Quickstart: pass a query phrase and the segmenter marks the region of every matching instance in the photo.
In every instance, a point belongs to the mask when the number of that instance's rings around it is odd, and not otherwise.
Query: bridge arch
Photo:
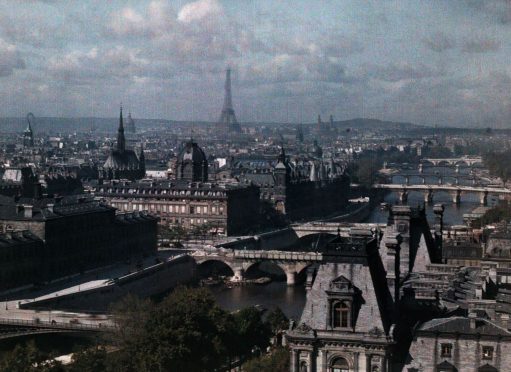
[[[198,273],[202,276],[216,274],[221,274],[225,273],[227,275],[232,274],[230,275],[235,275],[237,268],[232,265],[231,263],[221,259],[221,258],[216,257],[214,258],[209,258],[202,260],[196,260]]]
[[[261,261],[250,262],[245,268],[244,273],[246,278],[251,278],[256,271],[257,270],[266,271],[269,275],[284,278],[286,275],[286,267],[280,263],[275,261],[267,261],[259,260]]]

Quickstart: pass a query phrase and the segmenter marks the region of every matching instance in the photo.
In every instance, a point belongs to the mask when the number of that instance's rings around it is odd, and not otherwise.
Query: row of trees
[[[507,182],[511,176],[511,150],[507,150],[502,152],[489,152],[483,155],[483,161],[485,165],[489,170],[492,176],[500,177],[503,182]]]
[[[233,363],[252,359],[258,352],[263,351],[270,345],[271,336],[288,327],[288,320],[280,309],[273,310],[263,321],[261,312],[254,308],[246,308],[234,313],[227,312],[219,307],[211,293],[206,288],[177,288],[177,289],[159,303],[128,296],[112,308],[118,326],[115,331],[109,334],[101,346],[79,352],[74,355],[74,363],[68,366],[63,366],[56,362],[43,363],[49,356],[41,353],[32,345],[18,347],[0,362],[0,371],[80,371],[84,372],[101,371],[138,371],[142,372],[165,371],[215,371],[224,370]],[[269,356],[251,361],[249,365],[274,364],[281,367],[270,370],[278,372],[285,366],[283,354],[287,353],[286,349],[279,350]]]

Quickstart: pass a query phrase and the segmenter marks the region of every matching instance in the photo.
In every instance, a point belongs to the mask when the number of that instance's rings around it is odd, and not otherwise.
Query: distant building
[[[134,182],[118,182],[114,181],[93,186],[91,191],[96,197],[101,198],[114,207],[124,211],[147,211],[158,216],[162,225],[177,224],[189,230],[195,226],[207,224],[212,232],[218,234],[234,235],[243,233],[253,228],[259,222],[259,187],[248,184],[223,184],[208,183],[208,162],[204,151],[191,139],[184,146],[178,155],[175,166],[175,180],[157,180]]]
[[[0,288],[12,287],[43,282],[68,275],[83,272],[90,269],[129,259],[135,260],[156,252],[156,236],[157,222],[156,218],[145,213],[117,214],[115,209],[84,196],[52,199],[37,199],[23,198],[17,200],[5,197],[0,198],[0,234],[0,254],[2,264],[7,268],[0,271]]]
[[[126,128],[126,132],[129,134],[136,134],[136,127],[135,122],[132,117],[131,114],[131,112],[129,112],[128,115]]]
[[[134,180],[143,178],[145,174],[145,159],[142,147],[139,156],[134,151],[126,148],[126,141],[123,122],[122,108],[121,106],[116,148],[111,150],[108,158],[99,172],[102,179],[125,179]]]
[[[348,203],[350,188],[350,181],[348,176],[344,174],[343,169],[331,160],[325,161],[321,158],[311,157],[297,157],[290,161],[282,147],[281,152],[277,158],[276,162],[246,161],[231,161],[229,165],[232,176],[243,182],[252,183],[261,188],[261,199],[282,214],[291,220],[331,215],[342,210]]]
[[[30,117],[33,117],[33,114],[29,113],[27,116],[27,127],[24,132],[23,135],[23,146],[26,147],[32,147],[34,146],[34,142],[33,131],[31,126]]]
[[[235,112],[233,106],[232,100],[231,79],[231,71],[229,67],[226,71],[225,90],[224,102],[219,121],[217,127],[224,133],[242,133],[241,127],[236,118]]]
[[[177,156],[174,173],[176,177],[176,180],[192,182],[208,182],[208,163],[207,158],[204,152],[193,139],[188,140]]]

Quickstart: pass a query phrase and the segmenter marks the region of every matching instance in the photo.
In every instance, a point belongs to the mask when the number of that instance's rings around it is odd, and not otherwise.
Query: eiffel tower
[[[231,82],[231,71],[228,67],[226,71],[225,92],[224,102],[223,106],[218,124],[219,129],[223,130],[224,132],[235,133],[242,133],[241,128],[238,122],[237,122],[235,114],[232,103]]]

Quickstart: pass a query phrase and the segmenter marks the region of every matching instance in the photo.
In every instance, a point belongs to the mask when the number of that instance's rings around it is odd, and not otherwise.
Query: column
[[[316,368],[316,372],[326,372],[327,370],[327,351],[322,349],[319,352],[319,357],[320,357],[318,365],[319,368]]]
[[[424,201],[427,203],[432,203],[433,201],[433,191],[432,189],[428,189],[426,193],[424,195]]]
[[[402,204],[406,204],[408,199],[408,192],[404,189],[399,192],[399,197],[400,201]]]
[[[452,199],[453,203],[458,204],[456,205],[460,204],[461,200],[461,190],[459,189],[451,193],[452,197]]]
[[[243,281],[244,277],[244,270],[241,268],[237,268],[235,269],[234,270],[234,275],[231,279],[231,281],[235,282],[239,282]]]
[[[488,205],[487,204],[488,191],[485,191],[480,193],[480,204],[484,206]]]
[[[294,286],[296,283],[296,272],[292,271],[286,271],[286,275],[287,283],[288,286]]]
[[[290,368],[291,372],[298,372],[299,365],[298,364],[298,354],[296,350],[292,349],[291,352],[291,359],[290,364],[291,364]]]

